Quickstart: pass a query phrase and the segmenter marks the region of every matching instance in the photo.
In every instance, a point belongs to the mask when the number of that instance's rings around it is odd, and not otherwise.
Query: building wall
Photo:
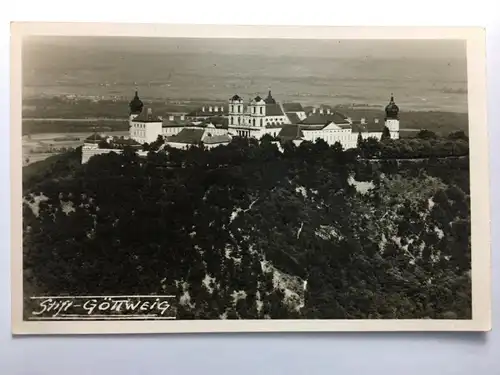
[[[83,145],[82,149],[82,153],[81,162],[83,164],[87,163],[90,158],[96,155],[106,154],[112,152],[119,154],[123,152],[123,150],[117,149],[101,149],[96,147]]]
[[[399,131],[395,132],[390,132],[391,139],[399,139]]]
[[[304,134],[304,140],[314,142],[318,139],[323,139],[327,144],[332,145],[337,142],[341,143],[344,149],[351,147],[352,143],[353,134],[351,129],[347,129],[337,128],[339,129],[331,128],[333,129],[310,130],[302,129],[302,133]]]
[[[146,123],[142,122],[138,122],[132,121],[130,129],[130,137],[141,144],[146,143],[150,143],[156,141],[158,135],[162,134],[162,122],[148,122]]]
[[[385,122],[385,126],[389,129],[390,133],[391,139],[399,139],[399,120],[397,119],[387,119]]]
[[[228,129],[223,128],[207,127],[205,130],[205,136],[209,134],[213,136],[218,135],[224,135],[228,134]]]
[[[131,114],[129,117],[129,127],[130,129],[133,125],[133,123],[132,123],[134,119],[139,115],[137,114]]]
[[[90,158],[97,155],[107,154],[113,152],[119,154],[120,154],[124,151],[120,149],[101,149],[93,146],[85,146],[85,144],[82,148],[82,154],[81,163],[83,164],[87,163]],[[137,152],[138,156],[144,157],[147,156],[148,152],[146,151],[138,150]]]
[[[306,119],[307,118],[307,114],[303,111],[299,112],[295,112],[301,121]]]
[[[170,147],[178,149],[182,149],[184,150],[189,148],[190,147],[195,146],[195,145],[183,143],[171,142],[167,142],[166,145]],[[208,149],[211,149],[217,147],[221,145],[227,145],[230,143],[226,142],[224,143],[208,144],[204,144],[204,147]]]
[[[262,137],[262,132],[264,129],[253,128],[245,127],[229,127],[228,134],[230,134],[234,136],[247,137],[259,139]]]
[[[229,126],[236,128],[241,127],[240,131],[244,128],[250,127],[263,128],[271,123],[280,124],[290,124],[290,121],[286,115],[282,107],[283,115],[271,116],[266,113],[266,108],[265,103],[257,104],[253,103],[245,107],[242,101],[235,102],[231,101],[229,103],[229,110],[228,114]],[[306,116],[306,114],[302,112],[303,120]]]
[[[181,126],[178,126],[174,127],[166,127],[162,128],[162,130],[161,134],[164,136],[172,136],[177,134],[185,127]]]
[[[282,128],[281,127],[277,128],[273,128],[275,127],[271,128],[266,128],[261,131],[261,137],[265,135],[266,134],[268,134],[274,137],[276,137],[280,132]]]
[[[266,116],[265,121],[266,125],[269,124],[273,123],[280,124],[289,124],[291,123],[287,115],[281,115],[279,116]]]

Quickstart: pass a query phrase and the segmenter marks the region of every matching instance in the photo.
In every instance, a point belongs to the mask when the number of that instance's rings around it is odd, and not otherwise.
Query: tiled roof
[[[273,122],[273,123],[268,124],[264,127],[270,129],[278,129],[284,127],[282,126],[286,126],[288,125],[277,124]]]
[[[242,100],[242,98],[238,95],[237,94],[235,95],[230,99],[234,101],[238,100]]]
[[[295,112],[287,112],[286,114],[288,118],[292,124],[296,124],[300,122],[300,118],[298,116]]]
[[[204,121],[204,124],[209,125],[207,124],[212,124],[217,128],[226,128],[228,127],[229,119],[221,116],[215,116],[217,117],[212,117]]]
[[[112,141],[113,144],[125,146],[127,145],[132,146],[140,146],[141,144],[133,139],[129,138],[114,138]]]
[[[348,129],[352,127],[352,125],[350,124],[337,124],[337,126],[343,129]]]
[[[209,108],[207,105],[204,109],[202,108],[197,109],[190,112],[185,116],[190,117],[204,117],[219,116],[225,114],[227,114],[227,110],[226,108],[222,106],[218,107],[218,111],[214,111],[214,107],[213,110],[209,112]]]
[[[300,124],[301,125],[301,129],[306,130],[320,130],[326,127],[326,125],[321,125],[323,124],[318,125]]]
[[[164,117],[162,123],[162,127],[166,128],[167,127],[176,127],[185,126],[191,123],[192,121],[188,119],[184,118],[184,120],[181,120],[181,116],[173,116],[172,120],[170,116],[171,115]]]
[[[146,122],[144,123],[151,122],[162,122],[162,119],[151,112],[148,113],[148,111],[142,111],[138,116],[133,119],[134,122]]]
[[[321,105],[317,107],[315,106],[311,106],[305,107],[305,111],[309,117],[309,115],[318,114],[322,114],[319,112],[323,111],[323,114],[327,115],[329,110],[331,115],[332,114],[335,113],[335,108],[331,106],[327,105]]]
[[[332,122],[337,123],[335,124],[347,123],[347,118],[343,115],[337,112],[335,112],[328,114],[324,114],[326,113],[321,114],[317,112],[317,113],[312,114],[302,121],[302,124],[312,124],[310,125],[317,124],[321,124],[325,125]]]
[[[167,141],[170,142],[182,143],[191,144],[196,144],[201,142],[205,129],[200,129],[186,128],[181,130],[178,134],[173,136],[167,137]]]
[[[282,129],[278,135],[278,137],[284,140],[292,140],[299,139],[304,137],[304,135],[299,125],[285,125]]]
[[[267,98],[265,100],[266,104],[276,104],[276,102],[274,98],[272,97],[271,90],[269,90]]]
[[[203,143],[210,144],[224,143],[228,143],[231,141],[231,137],[228,135],[217,135],[213,136],[207,137],[203,140]]]
[[[278,104],[266,104],[266,116],[280,116],[284,115],[283,111],[280,105]]]
[[[97,143],[101,141],[106,140],[106,137],[100,135],[96,133],[91,135],[84,140],[85,143]]]
[[[384,122],[380,121],[379,123],[375,123],[374,121],[368,122],[364,124],[361,124],[361,121],[357,120],[358,121],[353,121],[352,128],[352,132],[382,132],[385,126]]]
[[[284,102],[283,107],[286,112],[303,112],[304,110],[304,109],[300,103],[285,103]]]

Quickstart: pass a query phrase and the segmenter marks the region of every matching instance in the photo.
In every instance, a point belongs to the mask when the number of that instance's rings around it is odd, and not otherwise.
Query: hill
[[[408,159],[409,141],[388,141],[375,147],[369,141],[358,150],[343,151],[339,145],[329,147],[324,142],[283,145],[283,153],[271,142],[236,139],[228,146],[205,150],[195,147],[187,151],[168,149],[166,153],[152,153],[144,160],[128,149],[122,155],[110,154],[93,157],[87,165],[74,166],[68,156],[66,168],[56,168],[41,179],[31,179],[25,193],[24,220],[25,283],[37,291],[50,294],[106,295],[163,293],[178,295],[178,319],[213,319],[292,318],[331,319],[451,318],[466,319],[471,318],[469,158],[455,143],[464,144],[464,140],[433,140],[433,150],[440,147],[449,154],[418,155],[419,159]]]

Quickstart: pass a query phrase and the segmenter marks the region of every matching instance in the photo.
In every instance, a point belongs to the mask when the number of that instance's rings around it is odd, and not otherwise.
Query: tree
[[[457,132],[453,132],[448,135],[448,138],[452,140],[461,140],[468,141],[468,137],[465,133],[464,131],[455,131]]]
[[[429,140],[430,139],[436,139],[437,137],[436,133],[426,129],[421,129],[417,134],[417,138]]]
[[[111,145],[105,140],[101,140],[100,142],[99,140],[98,146],[99,148],[104,149],[110,149],[111,147]]]
[[[274,145],[239,139],[229,145],[213,149],[191,148],[187,150],[169,149],[167,153],[149,152],[146,158],[139,157],[134,148],[126,147],[123,152],[95,156],[87,164],[81,165],[78,150],[23,167],[23,186],[26,202],[23,206],[23,233],[25,282],[47,295],[66,293],[74,295],[167,293],[190,298],[190,302],[179,306],[179,319],[252,318],[334,318],[439,318],[453,314],[459,319],[471,318],[470,258],[470,194],[468,157],[400,161],[401,156],[423,155],[430,146],[448,151],[450,145],[465,147],[466,140],[397,140],[383,143],[371,138],[360,142],[367,157],[387,158],[388,160],[359,160],[356,150],[343,151],[340,143],[329,147],[323,143],[303,142],[299,148],[287,142],[282,155]],[[38,202],[38,210],[31,209],[41,192],[48,200]],[[358,189],[364,182],[373,186],[367,192]],[[64,202],[70,202],[74,211],[63,211]]]
[[[157,151],[164,143],[164,139],[162,135],[158,135],[157,139],[149,145],[149,150],[152,151]]]
[[[390,131],[389,130],[387,126],[384,126],[383,133],[382,131],[381,141],[388,140],[386,139],[391,139]]]
[[[260,139],[261,144],[267,144],[271,143],[274,139],[270,134],[265,134],[261,139],[261,141]]]
[[[363,138],[361,132],[358,133],[357,142],[357,146],[360,150],[362,148],[363,144]]]

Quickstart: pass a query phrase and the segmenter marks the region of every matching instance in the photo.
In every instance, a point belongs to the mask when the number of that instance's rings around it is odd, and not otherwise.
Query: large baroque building
[[[330,145],[340,143],[344,149],[355,148],[359,137],[381,139],[385,127],[392,139],[399,139],[399,109],[392,94],[389,102],[385,109],[385,117],[383,122],[377,118],[354,120],[328,106],[312,107],[306,111],[300,103],[279,103],[273,97],[270,90],[265,100],[258,95],[247,102],[239,95],[234,95],[228,100],[227,107],[223,105],[208,105],[189,113],[169,114],[164,117],[154,114],[151,108],[146,109],[137,92],[129,104],[129,138],[100,137],[93,135],[85,141],[83,147],[82,162],[86,162],[94,155],[112,152],[121,152],[122,146],[128,145],[139,149],[145,144],[154,143],[160,135],[168,146],[183,149],[193,145],[203,145],[208,148],[226,145],[236,136],[260,139],[267,134],[281,141],[292,141],[297,145],[304,141],[316,142],[320,138]],[[144,150],[139,153],[148,154]]]
[[[240,95],[234,95],[228,101],[227,106],[208,105],[187,114],[172,114],[162,117],[155,115],[151,108],[145,108],[137,92],[129,105],[130,138],[142,144],[156,141],[158,136],[162,136],[168,144],[179,146],[182,139],[195,139],[185,134],[204,134],[196,141],[211,145],[225,144],[234,136],[249,137],[260,139],[266,134],[285,140],[294,140],[295,142],[323,140],[331,146],[338,142],[346,149],[356,147],[359,134],[363,138],[381,138],[386,126],[392,139],[399,139],[399,108],[395,103],[393,95],[385,109],[385,118],[383,122],[376,118],[367,121],[365,118],[354,120],[328,106],[318,106],[306,111],[300,103],[282,103],[275,100],[270,91],[264,100],[260,95],[246,102]]]

